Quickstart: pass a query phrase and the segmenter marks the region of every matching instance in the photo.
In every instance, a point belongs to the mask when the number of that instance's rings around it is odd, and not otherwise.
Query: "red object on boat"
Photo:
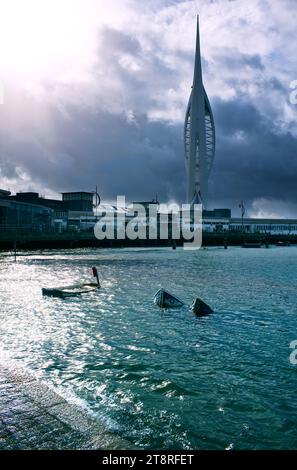
[[[92,268],[93,274],[93,276],[96,277],[98,276],[98,272],[96,267],[94,267]]]

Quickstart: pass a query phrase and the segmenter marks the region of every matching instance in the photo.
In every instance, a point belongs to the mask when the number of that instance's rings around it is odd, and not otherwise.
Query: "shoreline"
[[[59,450],[63,449],[74,450],[116,450],[133,449],[132,444],[108,430],[82,407],[68,401],[44,382],[22,368],[14,361],[9,360],[10,366],[0,360],[0,386],[1,396],[0,401],[1,405],[0,414],[0,450]]]
[[[0,252],[11,251],[27,251],[43,249],[65,249],[88,248],[143,248],[166,247],[181,247],[187,241],[181,240],[138,240],[98,240],[93,236],[88,233],[69,234],[65,233],[61,234],[19,234],[16,238],[12,237],[8,234],[2,233],[0,236]],[[259,234],[231,233],[223,232],[221,233],[204,233],[202,247],[215,246],[219,247],[240,246],[244,243],[261,243],[263,246],[276,245],[280,242],[286,244],[297,244],[297,235],[279,235]]]

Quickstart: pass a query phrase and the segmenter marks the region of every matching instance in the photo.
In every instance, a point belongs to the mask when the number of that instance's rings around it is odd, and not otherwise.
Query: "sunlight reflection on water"
[[[236,448],[292,448],[297,443],[290,423],[296,419],[296,370],[289,363],[289,343],[296,338],[296,247],[265,250],[212,249],[191,253],[180,250],[159,249],[145,250],[75,250],[70,252],[52,251],[20,257],[16,263],[9,257],[0,258],[1,331],[2,347],[14,358],[74,399],[84,404],[113,430],[118,431],[139,446],[154,448],[176,448],[227,449],[231,444]],[[199,295],[216,310],[211,317],[198,319],[185,307],[176,311],[160,311],[152,302],[154,294],[162,285],[189,304]],[[92,265],[98,266],[102,283],[102,291],[64,300],[42,297],[40,288],[71,284],[83,280],[91,280]]]

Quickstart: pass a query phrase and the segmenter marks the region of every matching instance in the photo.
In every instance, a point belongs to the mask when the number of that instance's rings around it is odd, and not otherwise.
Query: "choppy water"
[[[56,251],[28,254],[14,263],[13,259],[0,255],[0,320],[1,348],[73,400],[85,406],[114,432],[132,441],[136,447],[178,449],[292,449],[297,447],[297,367],[289,363],[289,344],[297,338],[297,247],[265,249],[210,249],[193,252],[165,249],[95,250]],[[103,287],[99,293],[66,300],[42,298],[41,287],[67,284],[89,278],[89,270],[94,265],[99,267]],[[198,319],[186,308],[176,311],[160,311],[152,302],[153,295],[160,286],[166,287],[189,304],[195,296],[200,296],[215,309],[215,314],[206,318]]]

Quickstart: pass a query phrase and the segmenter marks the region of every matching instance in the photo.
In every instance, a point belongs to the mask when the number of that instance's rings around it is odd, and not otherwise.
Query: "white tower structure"
[[[199,19],[199,15],[197,18],[197,32],[195,62],[194,77],[192,89],[186,114],[184,134],[185,144],[185,152],[187,175],[187,200],[189,204],[201,204],[206,208],[206,202],[208,186],[208,181],[212,166],[215,154],[215,129],[213,116],[209,101],[203,85],[202,74],[200,46]]]

